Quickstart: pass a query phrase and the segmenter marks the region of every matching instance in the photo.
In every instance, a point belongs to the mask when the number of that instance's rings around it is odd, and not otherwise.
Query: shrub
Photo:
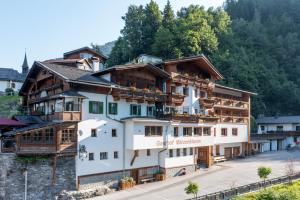
[[[197,195],[199,190],[199,185],[197,183],[189,182],[187,187],[185,189],[186,194],[193,194],[194,198],[197,199]]]
[[[263,167],[259,167],[258,170],[258,175],[262,180],[263,178],[264,184],[265,182],[265,181],[271,173],[272,171],[272,169],[271,168],[262,166]]]

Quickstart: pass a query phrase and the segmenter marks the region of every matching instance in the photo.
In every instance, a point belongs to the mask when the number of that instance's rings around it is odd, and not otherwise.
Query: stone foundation
[[[75,161],[75,157],[57,157],[56,174],[56,181],[54,185],[52,184],[53,168],[53,160],[49,158],[33,162],[29,162],[27,165],[28,176],[27,182],[28,186],[27,193],[27,200],[34,200],[55,199],[55,196],[63,190],[75,190],[76,188]],[[7,200],[24,200],[24,187],[25,181],[24,170],[26,167],[24,160],[20,159],[16,159],[15,154],[0,154],[0,200],[4,199]]]
[[[120,172],[115,172],[109,173],[99,174],[84,176],[78,177],[79,179],[79,188],[80,190],[84,190],[93,188],[97,187],[106,186],[113,188],[118,188],[118,186],[120,179],[124,176],[130,176],[130,171],[124,171],[126,172],[118,171]]]
[[[184,166],[171,168],[167,168],[165,169],[166,177],[167,178],[171,178],[177,176],[178,176],[182,173],[183,169],[184,168],[185,168],[186,174],[192,173],[196,171],[196,169],[195,165],[187,165],[189,166]]]

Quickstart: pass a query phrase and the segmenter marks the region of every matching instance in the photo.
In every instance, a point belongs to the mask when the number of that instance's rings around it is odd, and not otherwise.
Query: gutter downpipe
[[[110,87],[110,89],[106,96],[105,105],[106,110],[105,115],[106,113],[106,118],[107,118],[114,121],[121,123],[123,127],[123,156],[122,154],[123,158],[123,160],[122,169],[123,167],[122,172],[124,177],[125,175],[125,159],[126,155],[125,150],[125,125],[123,121],[111,118],[108,114],[108,96],[111,94],[113,87]]]
[[[158,152],[158,170],[160,170],[160,163],[161,165],[160,161],[160,157],[161,153],[167,150],[167,147],[166,147],[168,143],[167,139],[166,142],[164,146],[165,146],[163,149]],[[168,138],[168,130],[171,124],[171,120],[169,123],[169,125],[167,125],[166,132],[166,138]],[[164,142],[163,143],[164,145]]]

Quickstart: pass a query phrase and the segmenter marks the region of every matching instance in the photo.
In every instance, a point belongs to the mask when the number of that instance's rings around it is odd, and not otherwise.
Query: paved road
[[[167,181],[157,182],[139,185],[131,189],[123,191],[116,192],[103,196],[90,199],[91,200],[141,200],[177,200],[186,199],[191,197],[185,194],[184,189],[189,181],[197,182],[200,186],[200,190],[199,195],[202,195],[226,189],[259,181],[257,174],[257,168],[262,165],[271,167],[273,171],[270,178],[272,178],[285,175],[285,167],[289,159],[293,159],[296,171],[300,171],[300,151],[290,152],[281,151],[277,152],[270,152],[247,158],[224,162],[214,166],[209,169],[201,170],[183,177],[178,177],[166,180]]]

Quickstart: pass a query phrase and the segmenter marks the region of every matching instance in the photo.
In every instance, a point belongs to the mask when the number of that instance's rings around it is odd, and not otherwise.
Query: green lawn
[[[19,96],[0,96],[0,117],[8,117],[8,118],[14,115],[19,113],[19,111],[18,110],[21,105],[21,97]]]
[[[300,181],[297,181],[292,184],[287,184],[279,185],[267,188],[268,189],[263,189],[258,192],[256,192],[248,194],[234,198],[234,200],[300,200]]]

